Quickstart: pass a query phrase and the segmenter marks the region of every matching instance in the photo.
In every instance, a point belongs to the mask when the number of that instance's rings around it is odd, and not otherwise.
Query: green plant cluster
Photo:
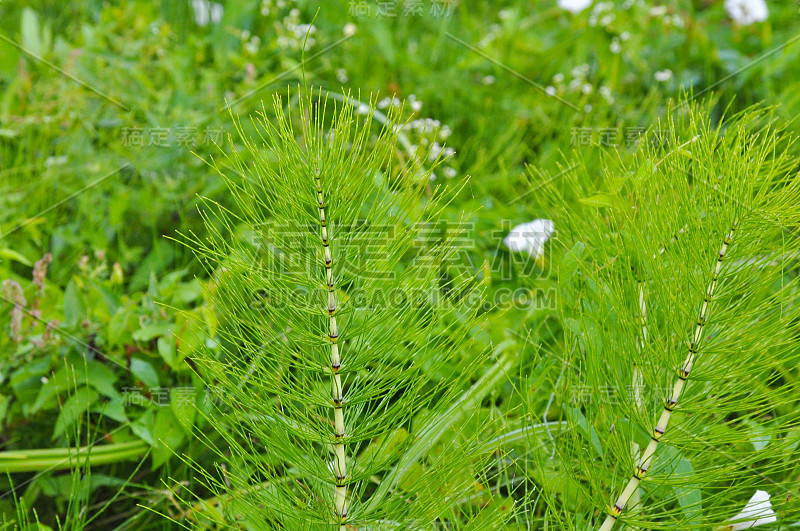
[[[796,4],[771,1],[768,20],[745,26],[730,19],[722,2],[597,1],[576,15],[551,2],[353,1],[264,0],[251,2],[0,2],[0,514],[8,529],[337,528],[598,529],[640,463],[695,328],[720,247],[734,222],[738,224],[704,328],[704,345],[650,469],[616,524],[636,529],[709,529],[738,513],[756,489],[767,490],[783,527],[797,523],[796,276],[796,117],[800,112]],[[318,165],[334,259],[354,266],[337,273],[336,297],[345,383],[347,521],[336,507],[336,449],[327,288],[315,177]],[[538,258],[513,251],[502,241],[515,225],[539,218],[554,220],[556,231]],[[289,230],[265,243],[260,237],[276,227]]]

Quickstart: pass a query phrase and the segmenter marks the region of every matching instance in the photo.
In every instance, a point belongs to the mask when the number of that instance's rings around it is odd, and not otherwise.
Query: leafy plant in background
[[[207,419],[223,439],[214,445],[218,474],[196,465],[220,503],[205,515],[218,524],[297,529],[378,527],[388,529],[428,529],[436,523],[458,527],[466,522],[494,528],[510,511],[491,504],[493,494],[483,467],[488,447],[475,444],[493,430],[490,424],[462,432],[474,410],[515,358],[511,352],[470,388],[469,383],[488,356],[486,346],[474,343],[481,336],[480,285],[467,269],[456,274],[459,248],[451,242],[461,229],[456,223],[439,235],[434,229],[452,191],[430,187],[430,175],[440,159],[425,169],[414,157],[399,166],[394,163],[398,110],[389,109],[386,125],[374,136],[370,108],[303,95],[296,111],[275,100],[276,123],[263,112],[257,118],[258,141],[247,137],[236,123],[249,165],[236,149],[226,157],[236,176],[226,176],[229,192],[236,199],[236,213],[209,201],[202,210],[209,237],[188,239],[214,279],[208,297],[220,322],[217,332],[220,352],[209,351],[198,359],[198,370],[215,393],[216,409]]]
[[[567,425],[549,440],[531,440],[531,476],[545,483],[546,522],[567,528],[702,529],[742,529],[797,516],[790,496],[796,491],[800,429],[798,414],[798,320],[800,309],[797,224],[800,189],[792,143],[766,111],[751,109],[711,127],[707,109],[684,103],[666,119],[667,136],[657,143],[642,143],[632,164],[618,164],[611,158],[597,178],[582,167],[547,189],[558,209],[556,242],[563,250],[559,276],[559,299],[565,330],[565,367],[555,391],[562,405],[559,416]]]

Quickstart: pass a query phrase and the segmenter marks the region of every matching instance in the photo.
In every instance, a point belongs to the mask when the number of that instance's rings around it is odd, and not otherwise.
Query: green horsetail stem
[[[671,397],[665,402],[663,410],[655,428],[652,433],[650,442],[644,451],[627,485],[617,500],[610,508],[607,516],[599,531],[610,531],[647,472],[660,440],[666,431],[671,415],[678,402],[698,353],[703,329],[707,321],[708,311],[719,276],[723,260],[732,241],[737,225],[735,221],[719,251],[712,278],[704,297],[696,323],[694,335],[690,341],[687,355],[682,366],[678,370],[678,376],[673,388]]]
[[[661,246],[658,251],[658,256],[662,255],[666,252],[668,245],[674,242],[678,241],[678,236],[683,234],[688,227],[688,224],[682,228],[676,233],[674,233],[669,241]],[[655,253],[652,258],[656,258],[657,256]]]
[[[642,329],[641,334],[637,341],[637,350],[640,355],[644,352],[647,342],[646,305],[644,290],[644,283],[640,278],[637,282],[639,317]],[[641,370],[638,365],[634,362],[632,382],[635,407],[640,411],[644,410],[641,396],[643,385],[643,376]],[[632,508],[636,508],[640,504],[641,498],[640,489],[636,488],[633,493],[630,500]],[[631,454],[635,462],[641,458],[639,445],[635,441],[631,441]]]
[[[637,281],[638,301],[639,318],[642,330],[641,334],[636,343],[637,349],[640,354],[644,351],[647,340],[646,305],[643,283],[641,279]],[[642,409],[641,390],[643,383],[641,371],[638,365],[634,364],[633,371],[633,385],[634,401],[637,409]]]
[[[328,234],[323,191],[321,181],[321,170],[317,166],[315,174],[323,254],[326,272],[326,283],[328,294],[328,302],[326,310],[329,320],[329,330],[328,337],[330,342],[332,386],[332,398],[334,413],[334,462],[333,467],[335,492],[334,509],[341,531],[347,531],[347,477],[345,457],[345,448],[343,441],[345,430],[343,415],[343,394],[340,370],[341,364],[338,342],[338,330],[336,318],[336,307],[335,286],[332,273],[332,259]]]

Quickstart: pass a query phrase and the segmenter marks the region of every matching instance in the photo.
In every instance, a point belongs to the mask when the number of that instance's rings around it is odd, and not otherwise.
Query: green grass
[[[405,101],[400,121],[410,121],[391,156],[399,166],[432,148],[448,157],[433,172],[413,205],[422,208],[439,185],[450,195],[428,237],[454,242],[458,260],[441,275],[472,274],[486,298],[464,359],[495,354],[465,373],[455,357],[429,377],[462,398],[450,406],[465,409],[454,440],[481,454],[450,485],[475,484],[438,515],[438,525],[490,530],[504,526],[597,528],[632,470],[630,442],[653,427],[661,388],[671,384],[674,366],[683,356],[676,341],[642,368],[653,411],[586,400],[629,385],[638,324],[604,324],[600,311],[636,313],[635,282],[613,267],[598,274],[591,268],[610,260],[642,262],[687,223],[694,232],[673,244],[692,266],[674,265],[671,278],[658,265],[660,292],[648,306],[651,338],[690,325],[661,313],[672,306],[682,316],[694,313],[696,300],[677,298],[708,283],[703,253],[716,253],[725,229],[705,217],[725,209],[710,199],[700,220],[684,214],[680,201],[628,218],[622,205],[648,204],[654,189],[676,187],[691,162],[737,175],[746,162],[733,147],[720,160],[704,137],[688,146],[695,129],[734,135],[739,122],[783,130],[773,152],[766,136],[751,141],[771,160],[786,146],[786,161],[766,173],[784,176],[796,173],[795,146],[800,99],[798,12],[793,2],[771,2],[769,20],[746,27],[732,23],[721,2],[677,1],[660,10],[641,2],[601,2],[575,16],[551,2],[422,2],[422,14],[379,15],[376,2],[275,2],[225,2],[221,22],[198,26],[190,2],[0,2],[0,278],[21,285],[24,305],[7,282],[0,305],[0,471],[0,510],[9,524],[38,521],[53,528],[173,529],[175,520],[198,528],[248,512],[238,500],[270,477],[295,477],[281,465],[248,477],[247,452],[231,453],[214,412],[226,390],[207,378],[197,360],[229,348],[217,301],[222,270],[209,268],[179,241],[181,233],[205,237],[230,228],[199,213],[207,200],[242,214],[218,169],[230,178],[260,160],[243,147],[230,114],[240,117],[245,135],[257,134],[248,117],[266,107],[266,121],[276,122],[269,103],[275,93],[283,95],[291,118],[298,121],[298,85],[320,88],[335,102],[344,94],[378,105],[372,133],[377,136],[387,97]],[[796,493],[796,402],[788,393],[797,375],[791,352],[775,348],[765,359],[767,378],[751,391],[763,405],[700,436],[700,442],[746,448],[746,466],[759,470],[784,528],[800,520],[784,493]],[[700,481],[704,470],[747,472],[711,457],[698,441],[677,439],[630,522],[635,529],[708,528],[735,514],[751,496],[752,479],[725,486],[720,472]],[[554,219],[557,232],[538,260],[508,250],[501,241],[513,226],[539,218]],[[448,450],[437,438],[398,442],[371,430],[373,445],[411,446],[405,467],[424,466]],[[723,363],[705,374],[726,389],[728,403],[706,396],[690,407],[731,412],[746,390],[727,381]],[[779,280],[759,276],[759,291],[739,306],[760,331],[756,310],[782,293]],[[612,372],[585,338],[596,337],[622,353]],[[385,495],[381,471],[361,487],[364,505]],[[691,98],[700,104],[690,125],[667,112]],[[680,200],[705,201],[711,194],[689,178]],[[33,284],[33,265],[47,253],[53,256],[42,287]],[[783,218],[785,242],[774,233],[764,254],[792,244],[793,227]],[[61,466],[70,455],[93,464],[85,480],[82,466]],[[787,284],[795,276],[796,258],[782,260]],[[614,303],[604,308],[598,284],[615,293]],[[235,148],[242,154],[240,168],[223,156]],[[725,121],[756,104],[771,108]],[[316,28],[301,52],[310,21]],[[21,338],[11,337],[21,314]],[[432,415],[452,412],[441,403]],[[694,263],[705,266],[695,281]],[[352,11],[364,4],[369,16]]]

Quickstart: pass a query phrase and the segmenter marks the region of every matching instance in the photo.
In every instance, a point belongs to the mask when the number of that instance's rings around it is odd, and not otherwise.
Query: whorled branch
[[[724,240],[719,252],[713,275],[702,304],[696,324],[694,335],[690,342],[687,356],[683,364],[678,370],[678,378],[675,382],[671,396],[665,403],[664,408],[656,426],[653,431],[650,442],[642,454],[641,458],[624,490],[610,509],[608,514],[599,531],[610,531],[645,475],[650,465],[661,438],[665,433],[672,413],[678,402],[698,353],[702,332],[707,320],[709,307],[718,281],[722,263],[733,238],[738,223],[734,223],[730,231]]]

